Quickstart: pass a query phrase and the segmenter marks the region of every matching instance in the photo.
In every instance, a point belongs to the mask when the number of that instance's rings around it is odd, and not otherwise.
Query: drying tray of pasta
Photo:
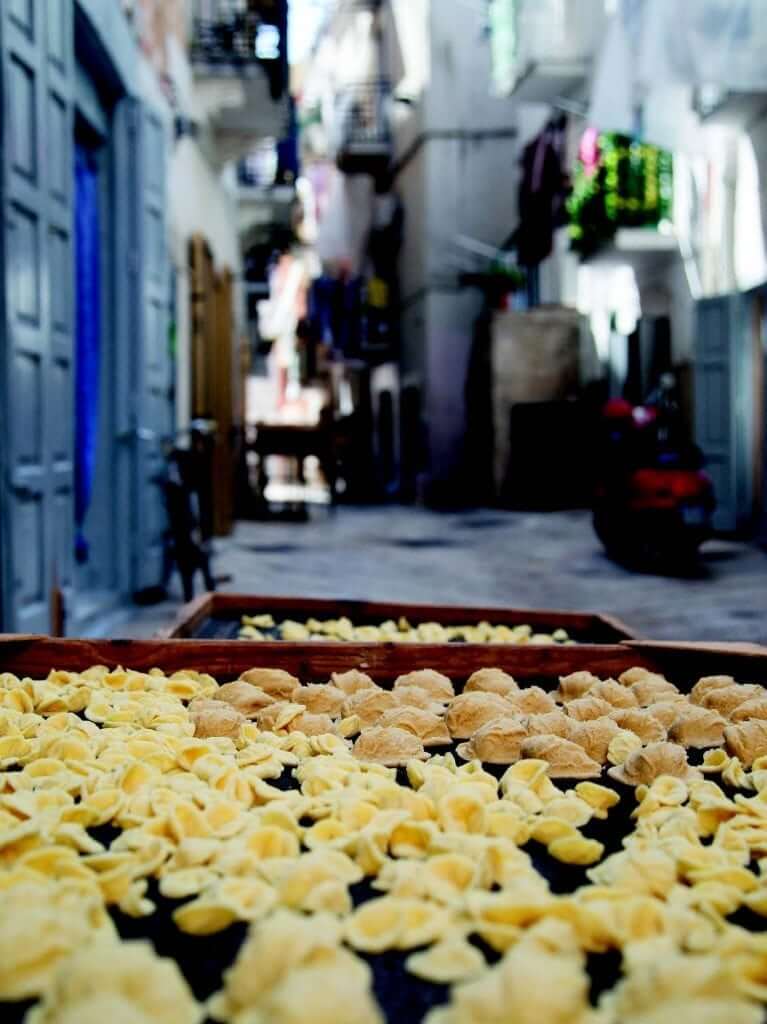
[[[562,645],[576,643],[613,644],[633,637],[629,626],[607,614],[549,610],[488,607],[468,608],[457,605],[427,605],[260,595],[217,593],[203,594],[185,606],[170,629],[164,635],[171,638],[247,640],[264,642],[377,643],[405,644],[416,643],[463,645]]]
[[[588,667],[584,652],[574,647],[569,670],[552,677],[549,663],[515,657],[454,672],[438,650],[425,662],[414,649],[408,672],[386,662],[300,674],[263,662],[248,670],[204,672],[205,645],[196,645],[189,670],[179,669],[161,645],[142,644],[131,667],[82,663],[67,642],[41,642],[31,663],[0,647],[0,1020],[34,1024],[300,1024],[506,1024],[647,1024],[763,1021],[767,989],[767,706],[764,659],[699,662],[657,659],[627,650]],[[66,667],[25,673],[49,648]],[[85,654],[121,648],[83,644]]]

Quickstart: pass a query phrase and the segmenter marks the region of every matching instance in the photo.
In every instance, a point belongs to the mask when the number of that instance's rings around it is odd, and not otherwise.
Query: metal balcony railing
[[[255,15],[247,12],[220,19],[195,18],[191,52],[192,62],[216,65],[259,65],[256,53],[256,42],[260,19]]]
[[[235,76],[253,76],[265,72],[269,78],[274,99],[283,93],[287,83],[287,0],[196,0],[190,51],[191,63],[198,68],[202,67],[216,74]]]
[[[349,85],[338,95],[336,108],[338,148],[337,159],[342,168],[353,164],[355,169],[366,170],[374,164],[388,163],[391,155],[392,141],[389,114],[389,106],[391,91],[389,83],[384,80]]]

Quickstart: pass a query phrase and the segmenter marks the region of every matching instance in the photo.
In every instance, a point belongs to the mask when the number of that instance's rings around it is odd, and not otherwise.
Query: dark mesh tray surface
[[[157,911],[149,918],[132,918],[113,908],[110,912],[122,939],[150,939],[158,954],[175,960],[197,998],[202,1002],[221,988],[223,972],[233,963],[248,931],[248,925],[240,922],[210,937],[193,936],[179,931],[172,919],[172,912],[187,900],[171,900],[160,895],[155,881],[151,879],[148,895],[157,905]],[[430,1009],[449,1000],[449,986],[430,983],[409,974],[404,967],[410,952],[391,951],[374,955],[361,954],[372,968],[374,992],[389,1024],[418,1024]],[[621,849],[623,838],[633,831],[632,811],[636,805],[633,790],[604,777],[598,781],[620,794],[620,801],[604,820],[594,819],[581,829],[583,834],[605,844],[605,857]],[[524,848],[530,855],[535,869],[548,881],[553,893],[568,894],[587,883],[586,868],[564,864],[551,857],[543,845],[531,840]],[[601,993],[613,987],[620,978],[621,954],[612,950],[602,954],[590,954],[587,959],[592,1001],[596,1002]],[[767,920],[746,909],[741,909],[731,917],[731,922],[754,931],[767,931]],[[5,1024],[20,1024],[31,1001],[18,1004],[0,1004],[0,1020]],[[354,906],[384,894],[372,887],[370,878],[350,887]],[[298,788],[289,768],[281,777],[269,783],[284,790]],[[108,826],[89,831],[101,842],[108,843],[120,831]],[[475,936],[471,941],[483,952],[489,964],[497,962],[501,956]],[[506,766],[484,766],[498,778],[506,771]],[[575,783],[556,779],[556,785],[564,789],[575,787]],[[407,784],[406,772],[398,770],[398,783]]]
[[[240,922],[210,937],[192,936],[180,931],[173,922],[172,912],[187,900],[171,900],[160,895],[156,880],[150,879],[148,895],[157,905],[157,911],[149,918],[132,918],[111,907],[109,911],[122,939],[150,939],[158,955],[175,959],[196,997],[203,1002],[221,987],[223,973],[234,961],[248,931],[248,925]],[[408,974],[404,963],[413,950],[362,956],[372,968],[375,995],[390,1024],[418,1024],[430,1009],[449,1000],[449,986],[431,983]],[[621,802],[612,809],[606,821],[592,820],[581,832],[606,844],[606,854],[620,848],[622,838],[632,827],[630,814],[634,804],[632,791],[617,784],[608,783],[621,794]],[[549,856],[544,846],[531,841],[525,847],[539,873],[548,880],[553,892],[560,894],[572,892],[587,881],[585,868],[563,864]],[[589,957],[588,966],[593,999],[614,984],[619,975],[620,955],[612,953]],[[27,1008],[33,1003],[5,1004],[0,1002],[0,1020],[5,1024],[21,1023]],[[370,878],[350,887],[354,906],[384,894],[372,887]],[[118,829],[107,826],[89,831],[95,838],[107,845],[119,833]],[[299,787],[288,768],[279,779],[269,783],[285,790]],[[500,955],[476,937],[472,939],[491,965],[500,959]],[[499,778],[506,766],[487,766]],[[398,781],[407,785],[406,772],[399,770]],[[566,782],[558,780],[560,788],[570,788]]]

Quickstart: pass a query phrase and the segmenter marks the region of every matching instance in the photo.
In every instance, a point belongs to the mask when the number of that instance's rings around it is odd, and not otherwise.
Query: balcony
[[[272,84],[273,99],[280,98],[287,86],[287,0],[195,0],[192,21],[190,60],[195,69],[206,69],[215,74],[227,76],[254,76],[264,72]]]
[[[526,102],[551,103],[562,97],[568,97],[581,86],[589,75],[593,59],[603,38],[607,20],[604,0],[578,0],[577,4],[568,0],[492,0],[491,21],[493,44],[494,75],[498,91]]]
[[[383,80],[346,86],[339,94],[336,101],[336,161],[340,169],[347,174],[361,173],[374,175],[385,172],[390,164],[392,152],[392,140],[389,117],[389,106],[391,94],[389,83]]]
[[[296,195],[294,184],[295,176],[292,171],[287,171],[279,156],[285,145],[271,140],[263,143],[239,161],[236,167],[239,230],[242,238],[246,241],[275,226],[290,228]]]
[[[210,124],[222,161],[241,158],[263,139],[282,135],[288,118],[287,0],[196,0],[190,49],[190,60],[201,107]]]

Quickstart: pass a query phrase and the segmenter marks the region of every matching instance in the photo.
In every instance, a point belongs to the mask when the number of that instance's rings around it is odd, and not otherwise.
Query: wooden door
[[[72,246],[73,186],[73,5],[71,0],[8,0],[0,5],[0,90],[2,94],[2,151],[0,155],[0,195],[2,199],[2,228],[0,232],[0,490],[0,583],[3,629],[46,633],[52,626],[53,591],[70,592],[73,572],[73,265]]]
[[[211,356],[213,350],[215,286],[215,277],[212,257],[208,244],[202,236],[196,235],[190,239],[189,248],[190,295],[191,311],[192,379],[192,418],[197,419],[213,419],[212,375]]]
[[[234,421],[233,318],[232,312],[233,292],[233,276],[228,267],[217,273],[208,243],[200,236],[193,236],[189,245],[192,340],[192,417],[215,421],[216,427],[210,482],[213,498],[213,529],[215,534],[221,536],[231,532],[233,517],[235,454],[233,425]]]

